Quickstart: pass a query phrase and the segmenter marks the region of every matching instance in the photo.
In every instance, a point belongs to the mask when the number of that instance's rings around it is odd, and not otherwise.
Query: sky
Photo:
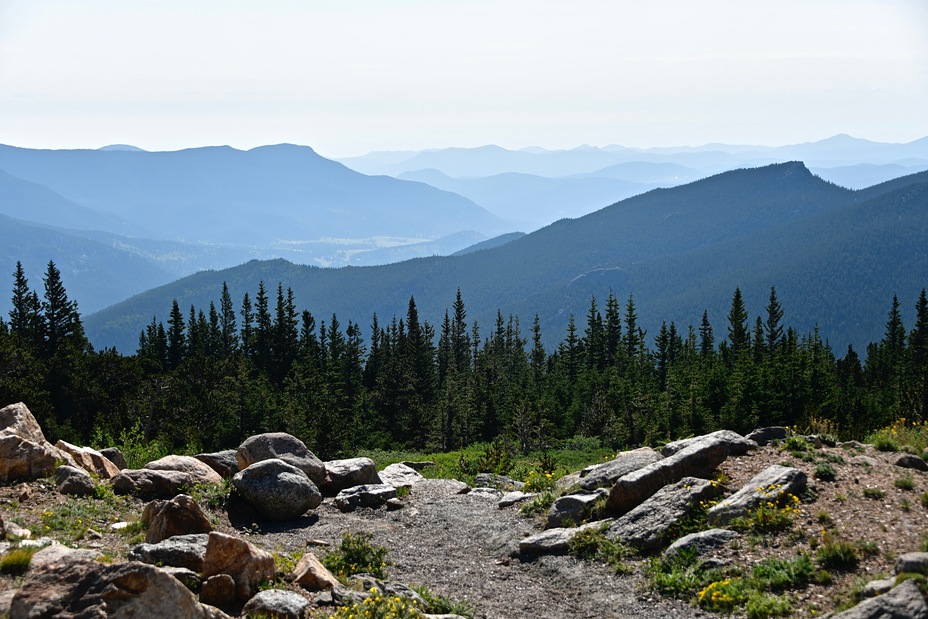
[[[579,0],[572,2],[544,0],[252,0],[0,0],[0,143],[33,148],[93,148],[120,142],[155,151],[224,144],[241,149],[284,142],[308,145],[329,158],[359,155],[370,151],[481,146],[568,148],[580,145],[673,146],[713,143],[780,145],[819,140],[841,133],[883,142],[908,142],[928,135],[928,3],[924,0],[654,0]]]

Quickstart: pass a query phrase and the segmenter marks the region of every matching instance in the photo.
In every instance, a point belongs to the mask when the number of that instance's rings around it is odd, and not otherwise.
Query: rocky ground
[[[240,516],[231,519],[215,500],[222,492],[213,492],[213,507],[207,510],[217,530],[242,535],[263,549],[292,556],[309,550],[321,556],[338,543],[345,531],[373,533],[373,542],[389,549],[389,579],[412,585],[424,585],[437,594],[471,602],[474,617],[694,617],[707,615],[686,600],[665,599],[649,589],[644,571],[648,558],[629,559],[632,574],[618,575],[607,565],[562,555],[517,558],[518,541],[541,530],[542,522],[519,514],[518,505],[500,509],[494,496],[487,493],[455,494],[440,480],[428,480],[414,486],[397,510],[363,508],[342,513],[329,498],[307,515],[284,523],[250,522]],[[825,536],[844,539],[866,549],[856,571],[834,572],[828,585],[813,584],[792,594],[794,616],[818,616],[846,600],[861,583],[891,574],[897,556],[918,549],[928,528],[928,511],[920,499],[928,489],[925,472],[895,466],[899,454],[879,452],[868,446],[823,447],[793,454],[774,445],[723,461],[717,476],[730,491],[743,487],[757,472],[777,463],[805,470],[812,486],[789,530],[773,535],[747,536],[719,552],[722,559],[747,567],[770,557],[792,557],[801,552],[813,555]],[[71,545],[93,549],[109,560],[121,560],[141,534],[112,532],[110,525],[117,520],[137,521],[145,502],[131,497],[68,498],[58,493],[52,480],[39,480],[0,487],[0,512],[9,530],[21,525],[36,537],[46,534]],[[814,480],[817,466],[827,463],[835,470],[834,481]],[[0,589],[16,589],[24,578],[0,573]],[[200,502],[208,507],[211,497],[203,495]]]

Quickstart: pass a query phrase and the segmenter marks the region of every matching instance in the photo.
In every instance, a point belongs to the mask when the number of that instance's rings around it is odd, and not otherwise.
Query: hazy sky
[[[816,140],[842,133],[879,141],[906,142],[928,135],[928,0],[633,0],[521,1],[493,0],[0,0],[0,143],[43,148],[95,147],[126,142],[155,151],[224,143],[241,148],[284,142],[310,145],[326,156],[343,156],[371,151],[496,144],[512,148],[534,145],[555,148],[616,143],[631,146],[696,145],[717,142],[778,145]]]

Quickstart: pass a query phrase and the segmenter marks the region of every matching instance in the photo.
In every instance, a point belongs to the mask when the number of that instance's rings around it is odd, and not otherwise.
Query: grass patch
[[[475,609],[473,603],[469,600],[456,600],[434,593],[424,586],[412,587],[426,603],[426,611],[431,614],[448,615],[457,615],[469,619],[473,619]]]
[[[889,426],[876,431],[867,437],[866,441],[875,445],[878,450],[891,452],[900,451],[904,446],[906,451],[918,454],[925,451],[928,446],[928,422],[910,422],[905,418],[899,418]]]
[[[876,500],[884,498],[886,494],[885,491],[879,488],[872,487],[868,487],[863,489],[862,493],[863,497],[870,499]]]
[[[906,473],[900,477],[896,478],[893,483],[894,487],[906,491],[910,491],[914,490],[915,486],[914,478],[911,473]]]
[[[9,550],[0,557],[0,573],[11,575],[22,575],[28,570],[32,557],[39,549],[38,547],[18,547]]]
[[[523,502],[519,509],[520,513],[524,516],[530,516],[543,515],[547,514],[551,506],[559,495],[553,489],[549,489],[540,493],[535,497],[527,501]]]
[[[94,528],[101,531],[113,523],[122,520],[129,520],[134,511],[127,497],[117,497],[110,495],[107,499],[101,500],[88,497],[68,497],[65,502],[51,507],[41,514],[41,524],[37,532],[41,535],[54,535],[61,541],[75,541],[83,538],[89,528]]]
[[[767,534],[785,531],[792,527],[796,518],[801,512],[800,507],[801,501],[797,496],[789,493],[782,493],[777,496],[771,495],[769,499],[759,504],[755,509],[750,511],[747,516],[734,519],[730,525],[734,529],[757,534]],[[777,490],[772,488],[768,490],[772,493]]]
[[[830,534],[826,534],[822,543],[816,551],[816,561],[822,569],[840,571],[853,571],[857,567],[860,558],[857,547],[853,544],[845,540],[833,538]]]
[[[605,531],[609,525],[603,525],[603,527],[586,529],[575,534],[568,544],[569,553],[579,558],[589,560],[600,560],[608,564],[619,574],[629,573],[631,569],[627,566],[624,560],[636,554],[634,549],[622,543],[606,538]]]

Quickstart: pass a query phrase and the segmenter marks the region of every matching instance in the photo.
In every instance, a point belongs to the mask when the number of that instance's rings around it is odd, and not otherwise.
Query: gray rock
[[[106,564],[90,561],[68,561],[47,565],[31,572],[13,598],[10,613],[11,619],[21,619],[41,617],[167,617],[178,619],[204,619],[206,614],[195,595],[174,578],[156,567],[133,561],[122,563]]]
[[[32,480],[52,476],[59,462],[76,467],[77,465],[70,455],[47,442],[38,423],[27,407],[21,402],[0,409],[0,481],[9,481]]]
[[[224,479],[229,479],[240,470],[238,464],[236,450],[231,449],[217,452],[197,454],[193,457],[206,464]]]
[[[708,513],[709,523],[715,525],[724,525],[736,518],[745,516],[763,502],[780,499],[783,494],[799,495],[806,489],[807,477],[803,471],[790,467],[786,467],[779,465],[772,465],[754,476],[746,485],[731,496],[712,507]]]
[[[582,531],[609,526],[612,520],[588,523],[574,528],[559,528],[549,529],[537,534],[519,540],[519,556],[529,556],[547,554],[565,554],[568,550],[568,546],[573,537]]]
[[[378,475],[382,483],[398,488],[403,487],[409,487],[425,479],[417,470],[403,463],[395,463],[388,466],[381,470]]]
[[[302,619],[309,602],[303,596],[291,591],[272,589],[260,591],[245,604],[243,612],[251,616],[262,616],[271,619]]]
[[[729,447],[725,440],[708,439],[703,441],[696,441],[667,457],[621,477],[612,487],[609,498],[609,509],[616,514],[623,514],[642,503],[663,487],[677,482],[686,477],[709,477],[712,471],[727,458]]]
[[[897,559],[894,566],[894,574],[911,573],[918,573],[928,575],[928,552],[912,552],[901,555]]]
[[[754,441],[760,446],[766,446],[772,441],[781,441],[787,438],[789,431],[786,427],[780,426],[772,426],[757,429],[745,436],[745,439]]]
[[[839,442],[838,446],[844,449],[865,449],[871,445],[862,443],[858,441],[854,440]]]
[[[370,458],[360,457],[355,458],[330,461],[324,463],[326,473],[324,479],[319,488],[323,495],[329,497],[334,497],[341,491],[351,487],[368,484],[379,484],[384,483],[378,475],[374,462]]]
[[[386,484],[370,484],[353,487],[339,492],[335,499],[335,503],[338,508],[343,511],[349,511],[361,507],[379,507],[385,504],[388,500],[396,497],[396,489]]]
[[[481,473],[475,476],[475,486],[492,488],[506,492],[516,490],[522,490],[524,487],[524,483],[503,475],[498,475],[490,473]]]
[[[88,496],[94,494],[95,488],[95,484],[92,478],[88,472],[82,468],[74,467],[66,465],[61,465],[55,471],[55,478],[57,485],[57,489],[60,494],[78,496]]]
[[[213,531],[209,535],[202,573],[205,578],[222,574],[231,576],[235,583],[235,594],[238,601],[245,602],[256,594],[261,583],[272,580],[276,577],[276,569],[274,557],[268,552],[241,538]]]
[[[369,593],[373,590],[379,591],[382,595],[404,597],[414,601],[422,606],[426,606],[424,599],[415,591],[408,586],[395,582],[378,579],[368,574],[359,574],[349,577],[348,581],[356,588]]]
[[[880,463],[878,460],[872,457],[859,455],[852,457],[849,461],[852,465],[871,468],[879,465]]]
[[[243,470],[255,463],[270,459],[279,459],[302,470],[317,486],[323,482],[325,477],[325,465],[299,439],[287,433],[278,432],[257,435],[250,437],[244,441],[237,451],[237,458],[239,469]]]
[[[55,445],[59,449],[71,455],[78,467],[82,468],[92,475],[96,475],[99,479],[109,479],[117,475],[120,469],[100,452],[92,448],[74,445],[60,439]]]
[[[928,618],[928,606],[917,585],[913,580],[907,580],[886,593],[863,601],[851,609],[832,615],[830,619],[923,619]]]
[[[720,496],[722,490],[716,483],[703,479],[689,477],[663,488],[640,505],[616,520],[607,531],[606,536],[639,549],[654,550],[661,546],[678,521],[692,513],[700,502]]]
[[[528,493],[520,491],[513,491],[505,494],[500,498],[497,505],[501,509],[522,502],[533,499],[537,496],[537,493]]]
[[[920,457],[910,454],[901,454],[894,463],[895,466],[905,468],[914,469],[920,471],[928,471],[928,464]]]
[[[586,490],[593,490],[600,487],[610,487],[621,477],[662,459],[662,455],[647,446],[637,449],[620,453],[616,458],[604,463],[590,467],[586,475],[581,475],[580,486]]]
[[[575,472],[566,475],[558,479],[555,483],[555,490],[562,492],[568,492],[580,487],[581,476],[579,472]]]
[[[159,568],[163,571],[169,574],[182,583],[186,587],[193,592],[198,593],[202,587],[203,581],[199,574],[187,568],[167,566]]]
[[[48,545],[35,552],[30,562],[30,569],[35,570],[43,568],[49,565],[72,561],[94,561],[100,554],[88,549],[74,549],[56,542]]]
[[[268,520],[279,521],[294,519],[321,504],[322,497],[317,487],[302,470],[280,459],[266,459],[249,466],[233,476],[232,484],[238,494]]]
[[[146,543],[154,544],[174,536],[194,534],[207,534],[213,530],[209,519],[199,505],[189,495],[181,494],[168,501],[158,501],[152,504],[153,508],[144,510],[150,512],[150,517],[143,516],[143,520],[148,520],[148,529],[146,535]]]
[[[471,496],[485,498],[493,500],[497,500],[503,496],[503,492],[495,488],[487,487],[474,487],[468,495]]]
[[[579,524],[588,519],[594,504],[602,498],[608,496],[609,491],[603,488],[590,491],[577,492],[559,497],[551,506],[548,513],[545,528],[554,528]]]
[[[231,575],[222,573],[210,576],[203,580],[201,588],[200,597],[201,602],[231,611],[236,605],[236,584]]]
[[[100,450],[100,453],[114,464],[119,470],[128,468],[127,462],[123,454],[119,448],[115,447],[110,447]]]
[[[202,571],[208,540],[208,534],[191,534],[171,537],[156,544],[141,544],[130,549],[128,556],[129,560],[140,561],[145,563],[187,568],[198,573]]]
[[[884,594],[892,589],[895,584],[895,579],[889,578],[871,581],[862,588],[860,595],[864,598],[869,598]]]
[[[169,455],[146,464],[142,469],[165,471],[179,471],[189,475],[194,485],[201,484],[221,485],[223,480],[218,473],[205,463],[191,456]]]
[[[195,483],[193,478],[187,472],[168,470],[140,469],[126,469],[112,479],[112,487],[115,494],[120,495],[126,495],[131,494],[143,499],[171,499],[184,489],[193,487]]]
[[[417,471],[421,471],[425,469],[425,468],[434,467],[435,463],[431,461],[404,461],[400,464],[402,464]]]
[[[727,447],[727,455],[737,456],[742,455],[753,449],[757,448],[757,443],[744,437],[737,433],[730,430],[719,430],[709,434],[691,438],[679,440],[669,443],[662,448],[661,452],[665,457],[675,454],[683,449],[695,444],[708,443],[720,443]]]
[[[667,559],[671,559],[681,552],[695,548],[697,555],[702,555],[712,550],[724,547],[733,541],[741,537],[739,533],[725,529],[711,529],[687,535],[673,542],[663,553],[663,558]]]

